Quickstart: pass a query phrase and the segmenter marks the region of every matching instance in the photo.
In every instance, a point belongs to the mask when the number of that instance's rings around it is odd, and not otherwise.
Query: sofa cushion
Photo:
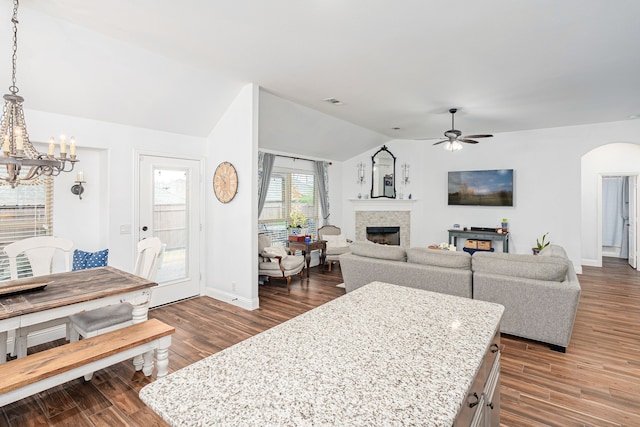
[[[407,250],[407,262],[412,263],[442,267],[451,268],[463,269],[467,270],[471,269],[471,255],[465,252],[439,250],[416,247]]]
[[[476,253],[472,256],[472,271],[477,272],[486,273],[540,280],[555,281],[559,282],[565,280],[568,270],[568,260],[562,258],[545,256],[545,257],[521,254],[497,253],[482,252]]]
[[[397,261],[406,261],[406,252],[403,247],[392,245],[382,245],[370,242],[357,241],[352,243],[350,246],[350,250],[352,254],[364,257],[390,260]]]
[[[555,257],[560,257],[566,259],[568,259],[566,252],[562,246],[556,245],[549,245],[540,252],[538,256]]]
[[[326,245],[327,249],[332,248],[346,247],[349,245],[345,236],[341,234],[337,235],[324,235],[322,239],[326,241]]]
[[[283,246],[279,245],[272,245],[274,246],[269,246],[264,248],[263,251],[263,255],[266,257],[272,257],[279,256],[285,259],[288,255],[286,250]],[[276,258],[272,258],[272,261],[278,262]]]

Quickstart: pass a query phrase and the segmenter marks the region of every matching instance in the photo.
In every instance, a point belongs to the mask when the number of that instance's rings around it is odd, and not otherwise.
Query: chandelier
[[[0,156],[0,165],[6,165],[6,171],[0,166],[0,181],[4,181],[14,188],[22,182],[32,180],[42,176],[56,176],[63,172],[68,172],[72,171],[76,162],[76,151],[75,138],[71,137],[69,147],[64,135],[60,136],[59,156],[55,157],[55,141],[53,137],[50,139],[48,153],[44,154],[38,152],[30,141],[26,126],[22,105],[24,98],[17,94],[19,90],[16,85],[17,33],[17,21],[18,0],[14,0],[13,15],[11,21],[13,25],[12,83],[9,89],[10,93],[3,96],[5,102],[0,123],[0,132],[3,156]]]

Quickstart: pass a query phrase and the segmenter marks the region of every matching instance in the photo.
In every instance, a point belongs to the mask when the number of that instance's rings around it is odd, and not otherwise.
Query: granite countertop
[[[297,425],[400,425],[451,426],[498,327],[504,308],[496,304],[378,282],[374,282],[149,384],[140,391],[140,398],[173,426],[220,425],[292,426]]]

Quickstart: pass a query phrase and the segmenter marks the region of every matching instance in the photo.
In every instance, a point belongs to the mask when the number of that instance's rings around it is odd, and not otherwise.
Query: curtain
[[[622,177],[622,181],[620,198],[621,202],[620,212],[621,216],[621,245],[620,258],[628,259],[629,253],[629,181],[630,177],[626,176]]]
[[[318,186],[320,206],[322,211],[322,225],[329,225],[329,218],[330,214],[329,209],[328,178],[328,162],[320,161],[315,161],[314,164],[316,177],[317,177]]]
[[[272,172],[275,159],[275,155],[270,153],[259,152],[258,161],[258,194],[259,198],[258,203],[258,217],[259,217],[265,204],[270,181],[270,177]]]
[[[622,209],[623,201],[622,197],[623,186],[622,177],[603,177],[602,182],[603,205],[602,219],[603,217],[602,245],[612,247],[620,247],[622,243],[622,238],[623,220]]]

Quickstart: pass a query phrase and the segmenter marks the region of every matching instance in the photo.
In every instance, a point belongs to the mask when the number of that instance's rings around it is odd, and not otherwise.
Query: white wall
[[[108,220],[107,216],[108,208],[105,196],[108,187],[106,171],[108,151],[104,149],[94,149],[82,147],[77,150],[77,157],[82,160],[77,163],[73,171],[69,173],[63,173],[54,179],[54,215],[53,220],[54,235],[61,237],[70,238],[74,241],[74,248],[92,252],[108,248],[108,227],[103,226]],[[87,182],[83,184],[84,190],[81,200],[70,191],[75,182],[77,171],[83,171],[84,177]],[[41,152],[44,148],[38,147]]]
[[[598,232],[601,227],[601,188],[600,181],[602,176],[609,175],[640,175],[640,136],[637,144],[623,143],[614,143],[595,148],[582,157],[582,175],[581,179],[582,191],[582,261],[583,265],[601,266],[601,254],[598,249],[602,243]]]
[[[447,229],[455,223],[471,226],[496,227],[504,216],[508,219],[512,236],[510,252],[530,254],[537,238],[548,231],[552,242],[564,246],[577,271],[581,272],[582,248],[582,191],[581,158],[587,151],[615,140],[640,143],[640,120],[496,134],[474,146],[465,144],[463,150],[451,153],[427,142],[398,140],[387,144],[390,150],[397,158],[397,166],[407,161],[411,166],[411,185],[403,192],[410,193],[418,200],[412,208],[411,246],[421,246],[446,241],[448,237]],[[447,171],[480,169],[514,169],[514,207],[468,207],[447,205]],[[346,178],[342,198],[347,200],[370,189],[370,157],[376,149],[350,159],[343,164],[343,174]],[[346,201],[343,210],[343,223],[349,224],[349,232],[354,233],[354,215],[357,203]],[[367,184],[361,187],[355,184],[356,165],[360,160],[367,164]],[[618,153],[613,156],[620,159],[626,154]]]
[[[206,293],[214,298],[250,309],[259,307],[257,273],[258,252],[257,245],[257,164],[258,142],[258,113],[259,91],[257,86],[249,84],[243,88],[217,124],[207,140],[207,158],[205,195],[207,226]],[[222,204],[216,198],[212,189],[213,174],[217,165],[226,160],[235,166],[239,179],[238,193],[230,203]]]
[[[28,124],[31,141],[48,141],[50,136],[62,133],[76,137],[80,162],[76,164],[76,170],[84,170],[87,186],[82,202],[70,193],[70,187],[74,184],[75,172],[62,174],[55,178],[54,197],[54,234],[72,239],[80,249],[101,249],[106,247],[110,248],[109,265],[131,272],[135,261],[135,230],[130,234],[120,235],[120,225],[132,225],[136,223],[136,202],[134,195],[137,170],[134,154],[136,149],[165,155],[203,157],[206,139],[104,122],[37,111],[27,110],[25,114]]]

